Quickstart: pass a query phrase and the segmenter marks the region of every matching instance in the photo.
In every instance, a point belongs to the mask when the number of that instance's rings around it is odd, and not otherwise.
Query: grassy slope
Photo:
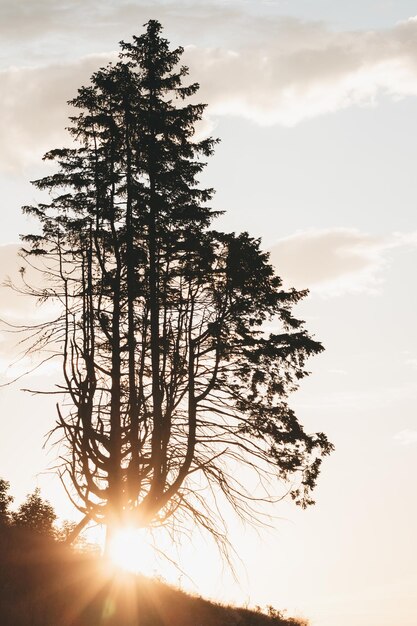
[[[274,618],[246,609],[219,605],[185,593],[156,580],[150,580],[140,576],[106,573],[101,559],[90,556],[76,555],[66,548],[50,541],[40,540],[21,532],[7,530],[0,533],[0,626],[302,626],[303,622],[297,620]]]

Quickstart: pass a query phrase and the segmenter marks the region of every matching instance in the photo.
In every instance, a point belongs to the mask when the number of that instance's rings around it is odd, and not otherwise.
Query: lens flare
[[[141,573],[149,576],[155,574],[156,567],[155,552],[149,542],[146,532],[142,529],[128,528],[121,528],[114,533],[109,546],[108,555],[113,565],[126,571],[134,573]]]

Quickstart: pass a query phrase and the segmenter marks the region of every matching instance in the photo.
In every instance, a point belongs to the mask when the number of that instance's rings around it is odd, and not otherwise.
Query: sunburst
[[[128,527],[118,529],[113,535],[108,546],[107,555],[113,565],[125,571],[136,573],[141,573],[148,576],[155,573],[156,565],[155,551],[150,542],[148,534],[145,530]]]

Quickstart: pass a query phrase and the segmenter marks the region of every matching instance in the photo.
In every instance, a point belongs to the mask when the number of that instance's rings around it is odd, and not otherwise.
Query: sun
[[[141,573],[149,576],[155,574],[156,564],[156,558],[155,551],[150,542],[145,530],[127,527],[117,530],[111,540],[108,550],[108,555],[112,564],[117,567],[129,572],[136,573]]]

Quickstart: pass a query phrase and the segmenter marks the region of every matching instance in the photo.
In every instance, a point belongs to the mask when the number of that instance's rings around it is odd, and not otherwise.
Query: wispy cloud
[[[245,44],[231,48],[202,49],[194,48],[189,50],[189,64],[195,69],[213,113],[240,115],[264,125],[273,124],[294,125],[305,119],[357,105],[365,106],[374,105],[381,94],[396,98],[417,94],[417,21],[413,19],[400,24],[389,30],[376,32],[334,32],[322,24],[283,18],[267,22],[260,19],[254,22]]]
[[[337,296],[346,293],[378,293],[383,282],[383,272],[388,262],[388,252],[394,248],[417,245],[417,232],[403,234],[399,233],[384,237],[373,236],[353,229],[332,229],[303,231],[280,240],[270,249],[271,259],[277,269],[278,274],[282,276],[286,282],[300,288],[308,287],[314,292],[327,296]]]
[[[417,444],[417,430],[407,429],[398,432],[393,438],[402,445],[407,445],[405,446]]]
[[[211,0],[198,4],[190,0],[142,0],[135,2],[128,0],[72,0],[68,2],[56,0],[2,0],[0,7],[0,35],[3,45],[12,48],[19,47],[19,56],[25,58],[31,48],[36,58],[47,57],[51,52],[48,43],[54,41],[53,52],[54,56],[64,54],[74,57],[74,50],[100,50],[116,43],[121,39],[137,33],[141,26],[150,19],[159,19],[168,30],[169,39],[178,37],[187,39],[186,43],[195,42],[196,37],[201,41],[212,40],[220,35],[232,37],[231,24],[238,37],[250,18],[245,6],[238,0]],[[74,36],[78,44],[74,48]]]
[[[20,68],[14,67],[0,72],[0,85],[3,96],[0,102],[0,135],[2,139],[0,150],[0,166],[6,170],[16,169],[30,161],[37,160],[49,149],[69,143],[69,137],[66,131],[70,109],[66,102],[77,95],[77,90],[83,83],[87,83],[94,70],[108,62],[110,55],[96,55],[86,57],[75,63],[64,63],[51,66],[34,68]]]
[[[191,69],[191,77],[201,83],[200,99],[209,103],[210,116],[232,115],[244,117],[260,124],[294,125],[306,119],[352,106],[373,106],[382,94],[395,99],[417,94],[417,19],[411,19],[384,31],[334,32],[324,24],[279,17],[254,17],[234,7],[187,8],[187,2],[160,3],[157,11],[167,18],[166,36],[182,39],[187,44],[184,59]],[[78,87],[87,81],[92,72],[115,52],[87,56],[75,61],[38,67],[17,67],[5,69],[0,73],[0,81],[3,97],[0,106],[0,132],[2,139],[0,150],[0,164],[14,166],[52,146],[62,137],[67,115],[66,101],[75,95]],[[50,8],[51,1],[40,4],[53,11],[42,32],[42,23],[36,21],[39,36],[63,36],[62,25],[71,23],[86,10],[95,13],[101,28],[89,33],[90,41],[96,41],[95,50],[105,50],[109,40],[102,36],[110,24],[113,29],[112,41],[114,46],[114,28],[116,23],[122,37],[129,38],[133,24],[148,18],[152,5],[137,6],[127,3],[116,4],[109,1],[100,8],[92,0],[85,6],[77,4],[67,23],[63,6],[58,13]],[[11,24],[16,23],[16,15],[9,10],[10,17],[1,27],[11,37]],[[81,42],[88,40],[82,22],[76,38]],[[214,34],[207,46],[207,23]],[[20,13],[25,15],[27,3],[19,2]],[[225,24],[233,25],[233,29],[224,28]],[[53,50],[61,50],[58,42]]]

